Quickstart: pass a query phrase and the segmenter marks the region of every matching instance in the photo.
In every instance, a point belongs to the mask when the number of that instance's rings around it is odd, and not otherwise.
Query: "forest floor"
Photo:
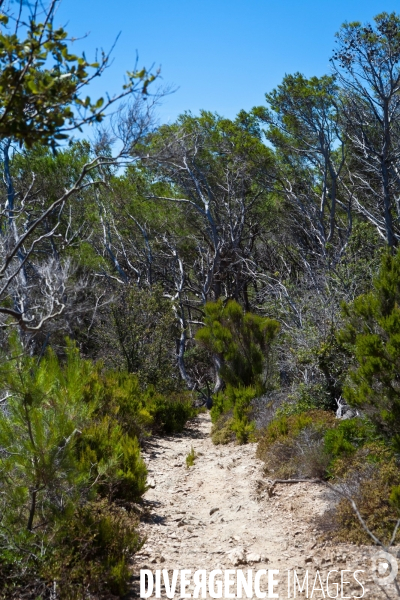
[[[150,487],[144,497],[145,514],[140,526],[141,533],[146,537],[146,543],[135,557],[133,567],[134,583],[130,598],[139,597],[139,569],[162,570],[174,570],[191,569],[192,575],[186,593],[194,595],[193,572],[205,568],[207,575],[214,569],[241,569],[246,577],[248,569],[253,569],[253,576],[260,569],[280,571],[273,577],[280,582],[274,589],[280,599],[296,597],[300,598],[361,597],[371,600],[398,597],[393,585],[379,586],[373,581],[372,558],[379,548],[322,541],[320,532],[316,525],[316,519],[332,507],[332,493],[319,483],[276,484],[272,498],[266,491],[261,462],[255,458],[256,444],[215,446],[210,439],[211,422],[209,414],[199,414],[181,434],[168,437],[153,437],[146,444],[143,455],[148,467]],[[293,591],[294,569],[301,584],[308,571],[308,595]],[[192,447],[197,455],[194,466],[186,468],[186,458]],[[267,589],[267,576],[262,576],[260,590]],[[356,577],[363,584],[363,588],[354,580],[353,572],[363,570]],[[180,598],[180,578],[174,598]],[[165,586],[161,585],[161,597],[166,599]],[[236,598],[236,585],[229,588]],[[339,583],[338,596],[336,590],[335,581]],[[288,592],[288,570],[290,574],[290,584]],[[329,586],[327,580],[328,573],[335,570],[329,577]],[[341,590],[341,576],[344,582]]]

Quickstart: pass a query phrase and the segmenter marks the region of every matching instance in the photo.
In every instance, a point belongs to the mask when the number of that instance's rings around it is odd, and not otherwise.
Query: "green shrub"
[[[380,272],[374,281],[372,292],[357,297],[352,304],[344,305],[343,310],[346,324],[339,336],[340,340],[347,348],[351,355],[355,357],[355,366],[350,372],[349,380],[344,389],[344,396],[350,405],[360,408],[375,425],[379,434],[385,436],[388,443],[393,445],[395,449],[400,450],[400,389],[399,385],[400,355],[400,251],[394,256],[388,253],[383,256]]]
[[[140,448],[136,437],[131,437],[124,433],[118,422],[108,415],[99,420],[92,422],[82,433],[77,444],[77,451],[80,466],[83,472],[90,472],[92,480],[96,482],[96,488],[101,495],[107,495],[110,499],[116,499],[132,501],[138,500],[145,491],[147,472],[145,465],[140,456]]]
[[[221,444],[223,445],[235,441],[235,435],[232,427],[234,421],[231,412],[222,414],[213,425],[211,431],[211,438],[214,444],[217,445]]]
[[[362,447],[366,444],[376,440],[376,435],[373,426],[368,421],[358,418],[340,420],[335,428],[327,431],[324,438],[324,448],[331,458],[331,462],[329,470],[333,473],[335,472],[335,462],[339,459],[346,459],[348,462],[350,457],[356,453],[358,449]]]
[[[60,525],[55,535],[54,548],[41,568],[40,575],[46,581],[56,581],[59,600],[78,600],[86,593],[103,595],[109,592],[120,597],[128,591],[128,583],[130,578],[129,559],[140,548],[142,543],[137,532],[138,518],[131,512],[105,500],[101,500],[78,507],[68,520]]]
[[[40,360],[26,355],[16,339],[11,339],[8,351],[0,364],[0,387],[7,400],[0,412],[0,556],[0,578],[4,576],[0,589],[5,597],[19,597],[19,588],[32,588],[32,598],[47,593],[46,586],[58,577],[64,586],[63,598],[81,597],[84,590],[123,593],[128,579],[127,552],[133,553],[139,544],[136,528],[137,521],[128,515],[130,504],[139,500],[146,489],[146,467],[140,455],[140,440],[154,431],[169,433],[182,430],[187,420],[195,414],[190,394],[172,393],[168,396],[159,393],[152,387],[142,391],[134,374],[103,371],[103,366],[81,358],[73,342],[67,342],[65,359],[62,363],[50,348]],[[71,581],[82,594],[74,593]],[[116,503],[128,509],[126,513]]]
[[[255,429],[255,424],[250,420],[251,412],[251,402],[255,396],[256,391],[254,387],[235,387],[228,385],[226,390],[215,395],[211,412],[211,418],[214,425],[212,431],[212,438],[214,443],[220,444],[235,440],[240,444],[247,443],[253,436]],[[224,432],[219,434],[220,429]]]
[[[198,411],[193,407],[191,394],[187,392],[177,392],[166,395],[159,394],[150,388],[143,396],[144,404],[152,417],[153,421],[153,432],[169,434],[176,432],[181,432],[188,420],[196,416]]]
[[[288,399],[277,409],[276,414],[277,417],[303,413],[312,410],[331,410],[329,393],[322,384],[308,384],[300,383],[297,387],[295,393],[288,396]]]
[[[112,415],[118,422],[125,433],[132,437],[136,436],[141,441],[152,433],[169,434],[182,431],[187,421],[198,413],[193,406],[191,393],[187,392],[171,392],[167,394],[161,394],[153,386],[149,386],[144,390],[140,388],[139,380],[136,375],[125,372],[107,371],[104,373],[99,372],[97,381],[92,384],[91,393],[97,395],[98,401],[98,415]]]
[[[315,410],[307,412],[288,416],[284,415],[275,419],[265,428],[257,433],[258,441],[256,456],[264,461],[266,473],[273,473],[276,478],[304,477],[324,477],[330,461],[330,456],[324,448],[324,437],[327,431],[336,426],[336,420],[333,413],[320,410]]]
[[[118,517],[111,501],[137,501],[146,489],[146,468],[140,456],[140,448],[135,432],[142,429],[153,417],[141,414],[143,400],[129,398],[126,386],[115,386],[112,395],[109,379],[101,374],[101,366],[80,358],[77,348],[68,341],[65,360],[62,364],[52,351],[48,350],[41,360],[25,355],[16,340],[11,340],[9,352],[0,366],[0,387],[8,399],[0,413],[0,506],[0,569],[5,578],[0,585],[4,597],[19,597],[18,586],[32,588],[32,597],[37,597],[54,577],[46,581],[46,565],[52,563],[56,572],[56,561],[66,562],[70,548],[68,544],[73,527],[88,522],[93,531],[76,551],[73,558],[80,564],[82,580],[77,587],[85,585],[87,571],[84,556],[90,541],[92,549],[110,531],[118,532],[122,514]],[[113,543],[109,535],[96,559],[96,573],[107,573],[108,589],[121,589],[129,574],[122,555],[113,562]],[[126,541],[121,529],[122,542],[131,548],[136,547],[138,538],[133,520]],[[103,511],[99,517],[93,507],[102,495],[106,497]],[[123,420],[131,415],[136,425],[123,427]],[[97,580],[93,570],[91,584]]]
[[[236,301],[231,300],[224,304],[221,299],[216,302],[209,302],[204,306],[205,315],[204,320],[205,326],[198,331],[196,335],[197,342],[219,358],[221,365],[220,376],[226,384],[236,388],[255,386],[260,395],[265,389],[272,370],[269,362],[272,343],[281,327],[277,321],[250,313],[245,313],[240,305]]]
[[[285,438],[296,438],[302,430],[311,425],[316,431],[320,431],[324,433],[329,429],[336,426],[337,422],[334,414],[328,411],[324,411],[316,409],[305,413],[294,414],[289,416],[284,415],[276,418],[265,428],[257,433],[258,441],[257,456],[262,459],[263,454],[272,444]]]
[[[194,465],[195,459],[196,461],[197,455],[192,445],[191,450],[186,457],[186,464],[187,468],[189,468]]]

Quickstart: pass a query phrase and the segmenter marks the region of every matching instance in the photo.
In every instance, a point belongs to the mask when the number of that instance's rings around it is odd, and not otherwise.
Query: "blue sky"
[[[334,47],[334,35],[344,21],[369,21],[379,12],[400,11],[400,1],[352,0],[195,0],[63,0],[58,13],[58,23],[65,25],[73,36],[89,36],[75,43],[74,50],[85,50],[88,58],[94,57],[96,47],[109,50],[120,31],[121,35],[115,49],[113,66],[93,86],[92,97],[103,95],[104,91],[117,91],[123,83],[123,74],[133,67],[137,49],[141,66],[161,65],[163,83],[174,85],[179,90],[166,98],[159,110],[159,119],[164,122],[172,122],[182,111],[191,110],[195,115],[202,107],[232,119],[240,109],[248,109],[264,103],[264,94],[280,83],[285,73],[303,72],[306,76],[319,75],[329,72],[329,58]]]

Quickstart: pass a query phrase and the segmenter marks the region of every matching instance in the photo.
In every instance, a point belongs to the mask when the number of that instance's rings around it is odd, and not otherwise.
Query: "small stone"
[[[305,558],[305,563],[311,563],[313,559],[314,558],[310,555]]]
[[[229,552],[227,556],[228,559],[232,564],[234,566],[245,563],[245,555],[243,547],[236,547]]]
[[[247,555],[246,560],[247,562],[252,563],[257,563],[261,562],[261,557],[259,554],[251,553]]]
[[[187,531],[190,533],[193,533],[193,527],[187,527]]]
[[[211,517],[215,512],[219,511],[219,509],[220,508],[216,507],[211,509],[209,514],[210,514]]]
[[[155,480],[151,478],[148,478],[147,481],[148,488],[149,487],[154,489],[156,486]]]
[[[162,563],[166,562],[165,561],[165,560],[164,556],[160,556],[159,558],[159,562]]]

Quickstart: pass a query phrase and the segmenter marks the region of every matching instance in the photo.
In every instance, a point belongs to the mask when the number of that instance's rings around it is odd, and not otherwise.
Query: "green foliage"
[[[182,432],[185,425],[188,420],[196,416],[197,411],[193,406],[192,395],[188,392],[179,392],[163,395],[150,388],[143,396],[144,402],[153,418],[153,431],[160,433],[171,434],[175,432]]]
[[[127,591],[130,576],[129,565],[130,558],[140,548],[142,543],[137,532],[138,519],[134,512],[120,507],[105,500],[101,500],[76,507],[75,511],[66,522],[60,523],[55,535],[55,551],[41,567],[41,576],[44,580],[57,582],[57,594],[60,600],[79,600],[86,589],[90,589],[93,594],[101,594],[108,591],[120,597]]]
[[[215,395],[213,399],[213,406],[211,410],[211,418],[214,425],[212,432],[212,438],[214,443],[227,443],[236,439],[237,443],[241,444],[246,443],[251,440],[255,429],[254,423],[251,420],[251,402],[254,398],[257,390],[253,387],[234,387],[229,384],[225,390]],[[221,430],[224,430],[222,434]]]
[[[102,373],[101,366],[82,359],[73,343],[67,343],[65,360],[62,364],[50,348],[41,359],[26,356],[17,340],[13,339],[0,367],[0,385],[6,400],[0,413],[0,444],[3,449],[0,458],[0,569],[4,574],[2,593],[20,585],[33,585],[36,591],[50,578],[64,584],[63,598],[79,597],[78,591],[72,592],[72,582],[76,583],[76,591],[88,587],[94,591],[100,588],[122,593],[129,575],[127,564],[128,553],[138,548],[139,540],[136,530],[136,518],[129,516],[129,503],[138,500],[146,489],[146,468],[141,458],[138,437],[146,435],[156,426],[169,432],[180,429],[193,410],[188,397],[167,399],[149,390],[146,395],[141,391],[136,376],[119,373]],[[128,514],[116,507],[115,502],[126,503]]]
[[[224,305],[221,299],[216,302],[210,302],[205,305],[204,327],[199,330],[196,335],[197,342],[219,357],[222,362],[220,374],[223,380],[232,387],[247,386],[256,386],[259,393],[265,390],[269,373],[267,367],[267,363],[270,356],[271,345],[279,330],[279,325],[277,321],[250,313],[245,313],[240,305],[232,299]]]
[[[0,370],[1,386],[7,396],[6,410],[0,411],[0,446],[8,450],[0,455],[0,471],[2,514],[2,527],[14,531],[12,514],[8,523],[8,512],[5,507],[11,506],[18,511],[20,520],[29,532],[50,514],[59,512],[79,497],[83,489],[90,484],[89,474],[81,470],[75,456],[76,442],[89,424],[95,409],[92,399],[86,396],[86,387],[94,370],[90,362],[80,360],[78,351],[70,344],[67,348],[66,364],[63,369],[52,350],[37,365],[37,359],[22,355],[19,344],[13,344],[10,352],[15,355],[5,359]],[[18,529],[14,532],[18,537]]]
[[[383,257],[382,264],[378,277],[374,281],[373,290],[355,299],[353,303],[343,307],[346,323],[339,337],[341,341],[355,357],[355,368],[350,371],[349,381],[343,393],[348,403],[359,408],[371,419],[379,431],[396,449],[400,449],[400,387],[399,383],[400,357],[400,252],[394,256],[387,254]]]
[[[179,382],[176,364],[175,349],[175,341],[178,336],[176,320],[170,300],[165,298],[161,286],[141,289],[132,285],[123,289],[118,299],[107,308],[107,315],[98,330],[97,335],[101,338],[102,350],[101,354],[104,358],[107,364],[137,375],[143,389],[151,384],[161,391],[179,389]]]
[[[257,433],[258,440],[257,451],[257,457],[265,462],[265,470],[269,473],[273,472],[275,477],[291,478],[296,476],[307,477],[325,477],[330,460],[330,456],[324,447],[324,437],[329,430],[335,427],[336,423],[335,417],[331,412],[319,410],[314,410],[304,413],[277,417],[265,428]]]
[[[274,122],[273,116],[261,108],[254,109],[255,114],[264,121],[272,123],[266,136],[278,147],[284,147],[294,142],[296,150],[310,153],[319,148],[320,143],[319,134],[326,130],[329,143],[328,152],[332,153],[335,136],[334,130],[337,119],[336,99],[338,92],[338,87],[334,77],[329,76],[305,78],[300,72],[293,75],[286,75],[282,83],[270,93],[266,95],[266,99],[274,113],[279,116],[279,127]]]
[[[0,138],[10,137],[29,147],[36,143],[54,146],[60,141],[68,138],[68,130],[79,128],[83,123],[100,122],[104,116],[104,109],[111,103],[101,98],[94,102],[88,97],[82,98],[82,91],[95,76],[101,75],[108,62],[108,57],[103,54],[99,63],[89,63],[84,56],[79,57],[70,52],[67,32],[62,28],[53,28],[53,18],[54,7],[49,7],[43,23],[39,23],[31,16],[25,29],[15,30],[14,24],[4,12],[0,17]],[[128,73],[128,82],[122,95],[133,91],[136,79],[143,84],[143,91],[146,92],[147,86],[154,77],[143,71]],[[22,31],[24,37],[18,37]]]
[[[296,438],[302,430],[311,425],[317,430],[325,431],[335,425],[335,417],[331,412],[319,410],[313,410],[305,413],[301,413],[288,416],[282,416],[275,419],[263,430],[258,433],[259,442],[258,443],[257,456],[261,459],[264,452],[275,442],[287,437]]]
[[[325,386],[320,383],[314,384],[308,384],[300,383],[296,388],[295,393],[289,395],[286,401],[277,409],[276,414],[277,417],[284,416],[289,416],[293,414],[298,414],[317,409],[324,410],[328,410],[331,408],[331,404],[329,394]]]
[[[83,472],[90,472],[96,484],[99,493],[111,499],[120,499],[130,501],[138,500],[145,491],[147,471],[140,455],[140,448],[136,437],[131,437],[123,432],[121,427],[112,417],[107,415],[102,419],[95,419],[83,432],[77,444],[77,451],[79,458],[79,464]]]
[[[195,461],[197,457],[197,455],[193,447],[194,446],[192,446],[190,451],[186,457],[186,466],[188,469],[192,466],[193,466]]]
[[[223,444],[224,445],[235,441],[235,435],[233,429],[234,420],[230,411],[221,415],[212,426],[211,435],[212,440],[215,445]]]
[[[326,432],[324,439],[325,450],[329,453],[333,461],[338,458],[348,457],[356,453],[357,450],[369,442],[375,441],[376,437],[373,426],[369,422],[358,418],[341,420],[335,428]]]

